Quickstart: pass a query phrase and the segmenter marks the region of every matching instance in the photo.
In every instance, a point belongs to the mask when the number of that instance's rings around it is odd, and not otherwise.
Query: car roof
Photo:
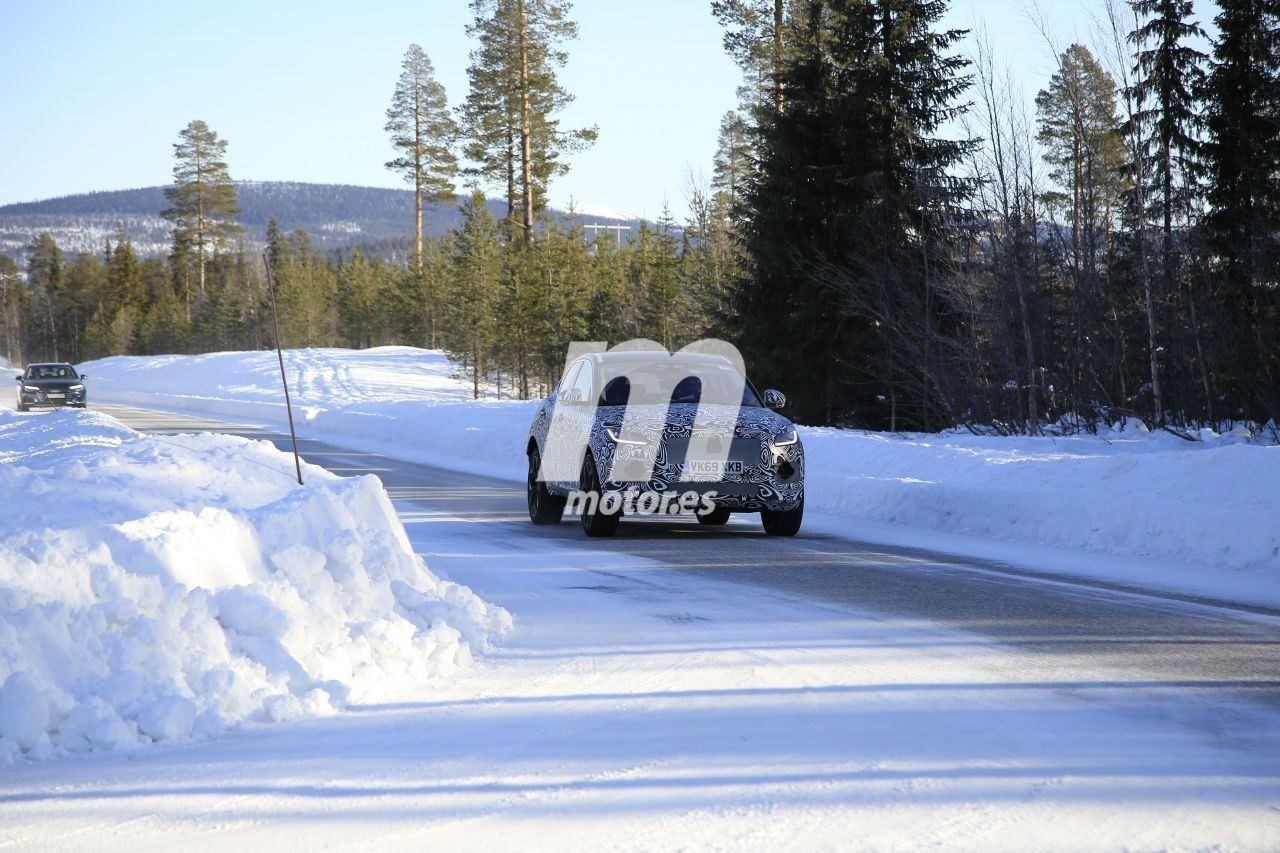
[[[26,365],[28,369],[38,367],[63,367],[74,368],[74,365],[67,363],[56,362],[58,363],[34,363]]]
[[[686,363],[690,362],[727,363],[728,359],[720,355],[704,353],[653,351],[613,351],[600,353],[589,353],[582,357],[597,363],[649,363],[665,358],[677,362]]]

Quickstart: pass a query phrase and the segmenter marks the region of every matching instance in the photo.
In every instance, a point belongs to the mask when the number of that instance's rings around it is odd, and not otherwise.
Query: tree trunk
[[[421,142],[421,125],[422,111],[419,99],[419,86],[414,86],[414,170],[415,192],[415,256],[414,265],[420,277],[423,269],[423,180],[424,166]]]
[[[519,57],[520,63],[520,124],[522,204],[522,225],[523,237],[526,243],[531,239],[533,227],[533,212],[532,167],[529,76],[527,34],[527,24],[525,8],[525,0],[517,0]]]
[[[204,178],[201,158],[197,152],[196,161],[197,183],[196,187],[197,207],[197,232],[198,276],[199,292],[201,299],[205,297],[206,273],[205,247],[206,231],[206,224],[204,210]]]
[[[774,0],[773,56],[774,94],[776,112],[780,115],[783,111],[784,103],[783,86],[781,78],[782,62],[782,54],[783,0]]]

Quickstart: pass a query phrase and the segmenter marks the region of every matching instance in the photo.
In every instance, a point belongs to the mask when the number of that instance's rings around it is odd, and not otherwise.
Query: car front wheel
[[[802,523],[804,503],[803,498],[794,509],[783,511],[761,510],[761,518],[765,532],[771,536],[794,536],[800,529]]]
[[[590,537],[609,537],[615,534],[619,525],[621,515],[620,511],[605,513],[599,502],[603,500],[603,491],[592,455],[588,452],[585,457],[580,477],[580,490],[589,496],[594,494],[598,501],[593,505],[588,498],[584,503],[581,515],[581,520],[584,532]]]
[[[557,524],[561,521],[566,501],[566,497],[551,494],[547,488],[546,483],[537,478],[541,464],[540,455],[535,447],[529,451],[529,465],[527,487],[527,498],[529,517],[534,525],[550,525]]]

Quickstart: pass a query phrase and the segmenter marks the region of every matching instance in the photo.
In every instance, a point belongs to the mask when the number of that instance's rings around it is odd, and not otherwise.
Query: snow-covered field
[[[372,476],[345,479],[308,465],[305,488],[294,483],[291,459],[267,443],[220,435],[156,437],[142,435],[99,413],[64,410],[40,415],[0,414],[0,766],[24,755],[34,758],[209,737],[237,725],[334,712],[353,702],[428,696],[509,623],[506,611],[488,606],[464,587],[436,578],[414,552],[381,484]]]
[[[1032,558],[1038,567],[1238,600],[1280,604],[1280,447],[1252,444],[1246,436],[1202,433],[1196,443],[1131,425],[1099,436],[997,438],[965,435],[899,435],[828,429],[802,429],[809,462],[806,496],[810,527],[858,537],[934,548],[1017,563]],[[285,355],[304,434],[407,459],[513,479],[524,477],[523,450],[534,403],[471,399],[470,388],[441,353],[401,346],[359,351],[328,349],[290,351]],[[280,425],[285,417],[274,352],[142,358],[118,357],[88,364],[91,400],[123,402]]]

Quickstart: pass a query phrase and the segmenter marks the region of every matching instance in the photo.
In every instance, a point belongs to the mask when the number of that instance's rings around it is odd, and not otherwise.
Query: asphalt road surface
[[[587,539],[574,518],[556,527],[535,527],[527,520],[523,485],[350,450],[303,438],[299,444],[304,459],[342,475],[373,473],[382,479],[400,512],[430,511],[504,526],[503,534],[519,536],[533,552],[543,543],[630,555],[657,562],[667,569],[782,591],[837,605],[851,605],[897,619],[963,630],[1017,649],[1027,665],[1069,690],[1072,684],[1168,690],[1171,700],[1209,701],[1224,693],[1275,708],[1280,706],[1280,610],[1146,590],[1036,571],[1034,566],[1012,566],[805,532],[792,539],[766,537],[753,515],[722,528],[704,528],[691,519],[625,521],[613,540]],[[93,406],[142,431],[159,434],[215,431],[268,440],[287,450],[288,436],[259,428],[119,406]]]

